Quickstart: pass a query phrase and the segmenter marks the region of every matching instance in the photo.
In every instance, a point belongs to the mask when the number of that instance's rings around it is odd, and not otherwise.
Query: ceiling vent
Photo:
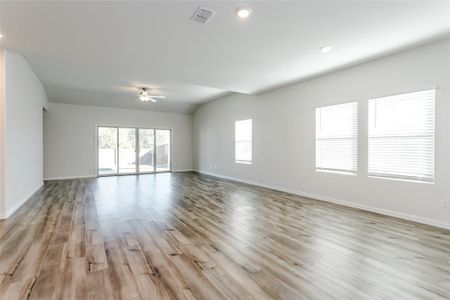
[[[215,13],[215,12],[211,10],[201,6],[199,6],[190,19],[197,22],[203,24],[207,23],[213,16]]]

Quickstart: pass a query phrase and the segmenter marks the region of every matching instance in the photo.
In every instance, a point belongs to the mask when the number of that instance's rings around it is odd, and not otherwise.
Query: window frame
[[[435,138],[436,134],[436,88],[417,90],[409,92],[405,92],[384,96],[368,99],[367,112],[367,125],[368,123],[367,132],[367,173],[369,178],[370,178],[401,181],[419,183],[434,184],[436,174],[435,170],[436,166],[435,162],[436,158],[436,142]],[[429,134],[419,133],[409,134],[387,135],[371,136],[371,130],[372,126],[371,121],[371,101],[381,100],[392,97],[401,96],[409,94],[421,93],[432,92],[433,111],[432,132]],[[382,138],[392,138],[390,137],[399,139],[403,138],[426,137],[431,138],[433,150],[432,151],[432,172],[431,177],[412,176],[390,173],[370,172],[370,157],[371,159],[370,150],[370,143],[371,139]],[[377,116],[379,112],[375,111],[374,114]],[[399,99],[396,101],[401,101],[405,99]],[[376,119],[372,121],[376,122]]]
[[[235,123],[234,140],[234,160],[236,164],[244,164],[249,165],[253,164],[253,118],[246,118],[248,119],[243,119],[235,120],[234,125]],[[243,122],[250,122],[251,126],[250,128],[251,128],[250,140],[237,140],[237,129],[238,123],[242,123]],[[249,143],[250,145],[250,160],[245,160],[237,159],[237,144],[240,143]]]
[[[350,101],[346,102],[339,103],[320,106],[315,108],[315,172],[346,175],[350,175],[357,176],[359,169],[358,159],[359,151],[359,147],[358,143],[359,133],[358,119],[359,115],[359,105],[358,101]],[[355,107],[355,122],[354,126],[355,130],[354,135],[350,135],[347,137],[339,137],[327,138],[319,137],[320,133],[321,115],[321,110],[328,107],[344,105],[348,105],[352,103]],[[322,167],[318,167],[319,163],[318,147],[319,141],[328,140],[337,140],[337,139],[354,141],[355,145],[355,170],[343,169],[330,168]]]

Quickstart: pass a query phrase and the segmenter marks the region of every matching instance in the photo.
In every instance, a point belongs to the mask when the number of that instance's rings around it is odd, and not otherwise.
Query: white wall
[[[4,180],[5,162],[4,151],[6,123],[5,106],[5,84],[4,80],[5,76],[5,53],[4,49],[0,48],[0,219],[4,217],[4,204],[5,206],[4,199]]]
[[[411,50],[276,90],[258,95],[232,95],[200,106],[194,114],[194,165],[197,170],[293,192],[312,197],[341,203],[435,225],[450,228],[450,208],[443,208],[442,201],[450,197],[450,39]],[[435,184],[428,184],[367,178],[367,98],[432,88],[437,86]],[[348,101],[359,101],[359,174],[354,176],[315,172],[315,107]],[[253,165],[234,164],[234,120],[253,117]]]
[[[44,120],[44,175],[46,179],[52,179],[96,176],[96,147],[95,142],[97,125],[104,125],[157,128],[172,128],[172,167],[173,171],[193,170],[192,137],[192,116],[190,115],[155,112],[79,105],[73,105],[54,103],[49,103],[48,109],[45,113]]]
[[[45,91],[41,83],[25,59],[20,54],[4,51],[4,100],[5,118],[3,123],[5,128],[4,151],[4,190],[3,209],[0,213],[1,218],[7,217],[19,207],[35,192],[43,185],[43,108],[47,103]]]

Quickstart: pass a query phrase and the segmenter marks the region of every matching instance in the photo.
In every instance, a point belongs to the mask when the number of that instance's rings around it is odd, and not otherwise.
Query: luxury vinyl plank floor
[[[8,220],[0,221],[0,299],[274,299],[450,299],[450,231],[374,214],[276,191],[191,173],[164,174],[112,177],[47,182],[39,192]]]

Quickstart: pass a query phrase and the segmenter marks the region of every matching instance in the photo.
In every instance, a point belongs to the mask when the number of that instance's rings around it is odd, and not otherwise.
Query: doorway
[[[106,126],[97,126],[97,176],[121,175],[166,172],[171,172],[171,129],[165,129]]]

